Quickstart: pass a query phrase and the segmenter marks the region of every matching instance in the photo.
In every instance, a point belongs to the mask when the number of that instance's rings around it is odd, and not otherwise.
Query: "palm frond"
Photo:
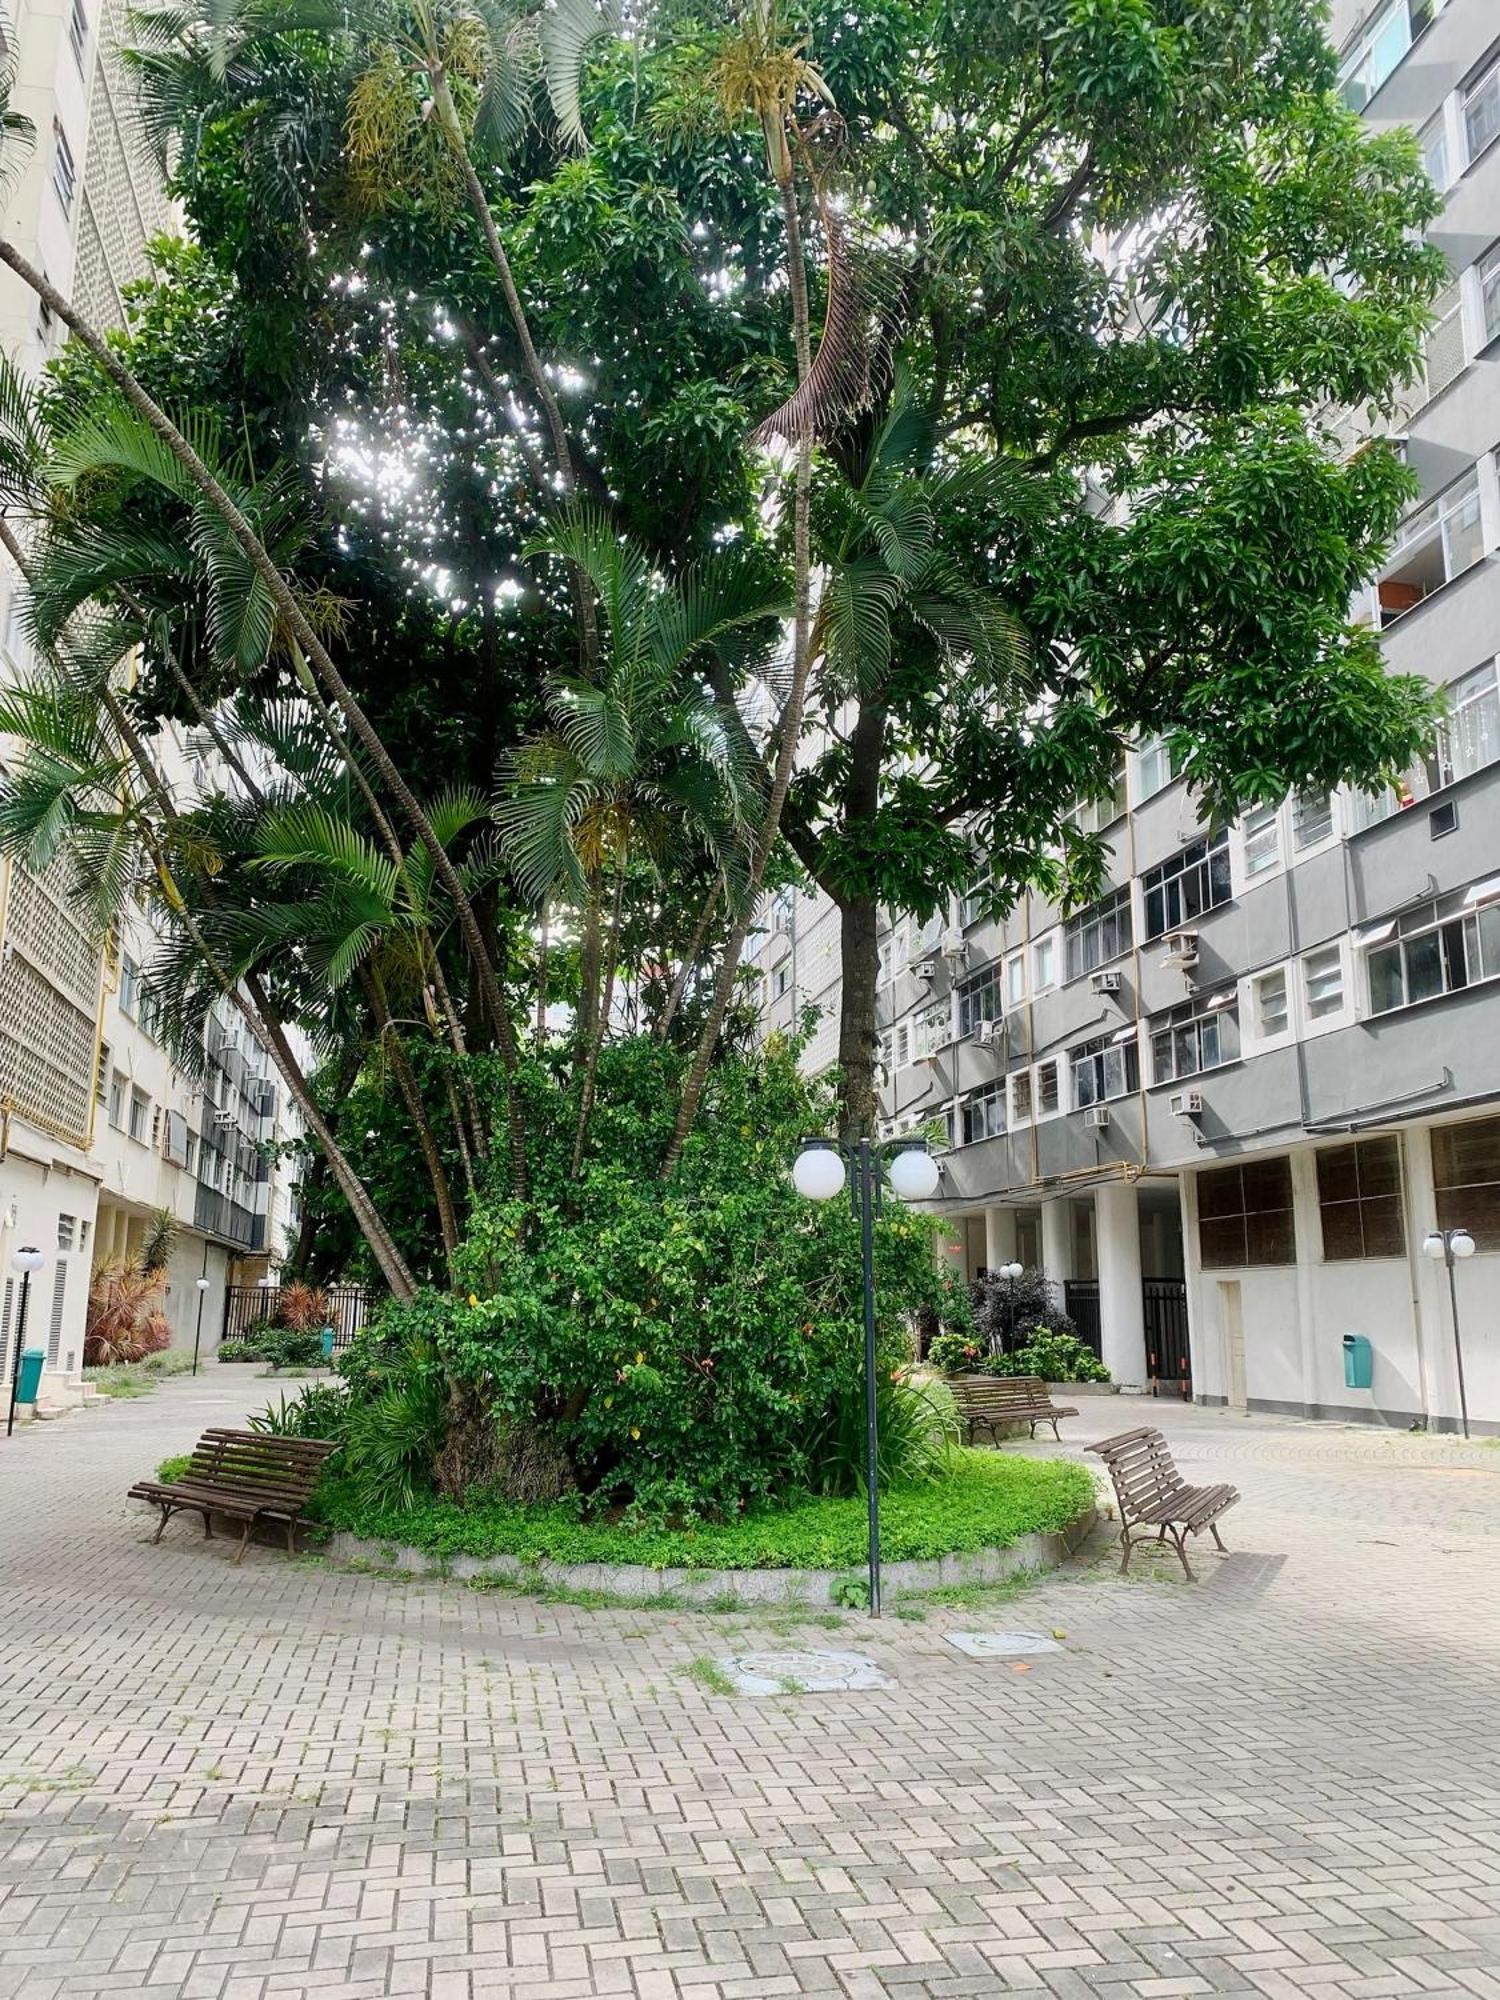
[[[580,96],[583,62],[592,43],[619,30],[620,18],[614,0],[547,0],[536,18],[544,82],[560,133],[568,143],[581,146],[586,143]]]

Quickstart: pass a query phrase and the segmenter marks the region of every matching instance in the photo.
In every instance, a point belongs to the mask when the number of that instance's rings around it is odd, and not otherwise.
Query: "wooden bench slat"
[[[1193,1578],[1185,1547],[1186,1537],[1208,1529],[1221,1553],[1224,1548],[1217,1525],[1218,1517],[1239,1500],[1238,1490],[1226,1483],[1196,1488],[1185,1481],[1173,1461],[1164,1435],[1151,1427],[1140,1427],[1094,1443],[1086,1449],[1104,1460],[1111,1474],[1121,1518],[1122,1575],[1128,1570],[1135,1527],[1156,1527],[1159,1540],[1170,1534],[1189,1581]]]

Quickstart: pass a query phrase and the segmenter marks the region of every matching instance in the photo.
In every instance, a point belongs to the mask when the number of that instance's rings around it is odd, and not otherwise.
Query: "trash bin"
[[[331,1363],[333,1358],[335,1338],[334,1328],[326,1325],[321,1331],[321,1340],[322,1356],[325,1363]]]
[[[1353,1333],[1344,1335],[1342,1339],[1345,1387],[1368,1390],[1372,1385],[1373,1367],[1373,1349],[1368,1338]]]
[[[16,1400],[18,1404],[35,1404],[45,1359],[44,1350],[23,1350],[21,1358]]]

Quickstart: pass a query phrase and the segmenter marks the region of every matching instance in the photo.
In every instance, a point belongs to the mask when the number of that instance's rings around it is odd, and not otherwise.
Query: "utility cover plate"
[[[948,1643],[961,1652],[973,1658],[1012,1658],[1061,1653],[1064,1649],[1058,1642],[1042,1634],[1030,1632],[953,1632],[945,1635]]]
[[[852,1653],[810,1649],[760,1652],[721,1659],[717,1664],[739,1692],[760,1696],[794,1692],[817,1693],[860,1691],[888,1687],[891,1681],[868,1657]]]

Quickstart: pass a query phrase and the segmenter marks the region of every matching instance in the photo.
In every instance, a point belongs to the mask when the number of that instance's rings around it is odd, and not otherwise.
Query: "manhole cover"
[[[752,1694],[845,1692],[890,1686],[889,1678],[867,1657],[851,1653],[817,1650],[763,1651],[719,1660],[720,1669],[740,1693]]]
[[[1027,1632],[956,1632],[945,1635],[949,1644],[965,1654],[975,1658],[1011,1658],[1060,1653],[1063,1649],[1058,1642],[1042,1634]]]

